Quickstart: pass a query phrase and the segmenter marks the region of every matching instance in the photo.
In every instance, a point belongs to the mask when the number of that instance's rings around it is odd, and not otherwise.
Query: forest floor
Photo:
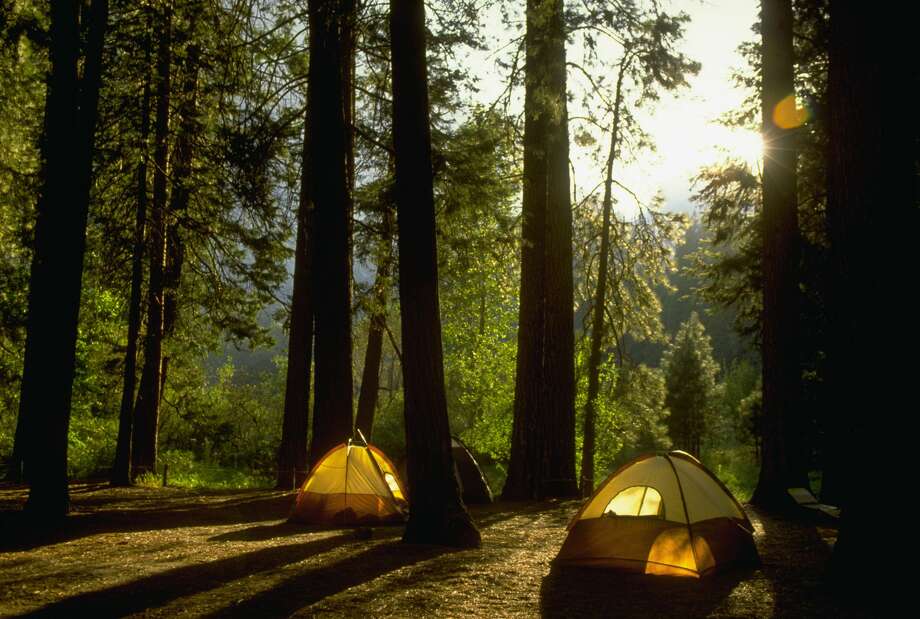
[[[457,551],[439,547],[402,545],[400,527],[382,527],[369,530],[318,530],[284,522],[294,494],[268,490],[210,491],[158,488],[113,489],[101,484],[75,484],[71,486],[72,514],[50,538],[29,535],[18,510],[27,495],[23,487],[0,485],[0,616],[189,616],[266,617],[291,616],[504,617],[508,616],[725,617],[763,617],[858,616],[834,599],[821,583],[836,532],[832,526],[806,518],[779,518],[747,508],[755,529],[762,566],[722,573],[701,580],[632,576],[604,570],[554,568],[552,562],[565,536],[565,524],[578,508],[578,501],[501,503],[471,509],[482,532],[482,549]]]

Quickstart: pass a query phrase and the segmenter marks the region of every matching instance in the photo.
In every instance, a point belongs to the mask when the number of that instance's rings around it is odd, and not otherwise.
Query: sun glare
[[[725,157],[742,161],[746,163],[753,169],[757,169],[761,166],[763,155],[763,141],[760,133],[743,129],[733,129],[723,128],[724,130],[718,133],[721,144],[716,146],[714,150],[717,154],[720,150]]]
[[[674,170],[679,170],[684,173],[695,174],[701,168],[721,163],[728,159],[743,161],[756,170],[763,156],[763,145],[760,133],[743,129],[727,127],[716,122],[680,128],[675,127],[659,145],[658,152],[664,165]]]

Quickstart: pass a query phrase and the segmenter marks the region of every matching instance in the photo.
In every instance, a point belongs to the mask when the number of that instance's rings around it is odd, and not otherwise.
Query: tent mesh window
[[[658,490],[649,486],[632,486],[623,490],[613,497],[604,510],[603,515],[609,517],[616,516],[664,518],[665,510],[661,495]]]
[[[386,482],[391,491],[395,495],[400,494],[401,497],[401,491],[394,475],[386,471],[383,475]]]

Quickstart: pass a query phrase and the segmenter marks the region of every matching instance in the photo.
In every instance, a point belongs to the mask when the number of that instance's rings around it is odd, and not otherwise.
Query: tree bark
[[[350,129],[346,126],[345,113],[347,95],[344,83],[347,41],[344,35],[353,19],[354,5],[351,0],[313,0],[309,3],[310,23],[309,112],[308,126],[312,168],[312,194],[314,201],[315,248],[316,264],[323,267],[314,271],[314,287],[324,293],[315,297],[315,393],[310,461],[315,463],[332,447],[350,437],[353,426],[353,397],[352,374],[350,227],[351,201],[348,173],[348,149]]]
[[[410,497],[410,514],[403,540],[412,543],[430,543],[461,547],[478,547],[481,537],[462,502],[453,462],[444,380],[438,288],[438,276],[425,43],[425,16],[423,0],[390,0],[390,33],[393,73],[393,125],[395,160],[395,189],[399,236],[399,290],[401,306],[406,440],[409,484],[412,489]]]
[[[156,77],[157,104],[156,108],[153,195],[148,239],[149,267],[147,322],[144,351],[144,364],[135,409],[135,424],[132,443],[132,473],[133,477],[156,470],[157,436],[161,382],[162,348],[164,329],[165,288],[164,273],[166,267],[167,219],[167,168],[172,26],[172,10],[164,7],[159,30]]]
[[[543,442],[539,420],[543,415],[542,385],[544,381],[543,361],[544,351],[544,296],[546,205],[546,179],[547,157],[545,141],[547,120],[542,98],[547,87],[545,72],[547,57],[538,10],[543,0],[528,0],[527,17],[525,76],[525,105],[523,171],[521,274],[512,439],[509,466],[502,497],[508,501],[535,498],[539,492],[539,477],[540,447]]]
[[[379,379],[383,340],[386,323],[386,311],[388,299],[388,290],[391,283],[392,253],[392,212],[389,206],[385,204],[383,218],[383,234],[380,243],[377,272],[375,278],[367,345],[362,375],[355,426],[362,432],[367,440],[371,440],[375,413],[379,391]]]
[[[782,507],[792,504],[786,489],[807,485],[807,463],[802,455],[802,435],[800,418],[801,366],[798,350],[799,336],[799,238],[796,196],[796,133],[788,110],[794,110],[794,103],[788,103],[788,96],[794,98],[792,11],[791,0],[762,0],[763,65],[762,112],[764,139],[763,194],[763,252],[762,256],[763,288],[762,340],[763,440],[760,476],[751,502],[764,506]]]
[[[573,231],[570,188],[569,147],[566,87],[566,62],[563,0],[555,0],[552,4],[551,26],[548,35],[550,45],[549,83],[552,106],[548,130],[545,299],[546,338],[544,355],[545,373],[546,426],[541,491],[542,496],[575,496],[578,492],[575,464],[575,380],[574,357],[574,296],[572,239]]]
[[[309,129],[305,125],[302,162],[301,188],[298,209],[298,222],[289,337],[288,358],[281,443],[278,454],[278,473],[275,486],[280,489],[289,489],[302,485],[308,471],[307,450],[310,391],[310,378],[313,350],[313,297],[312,282],[313,260],[313,207],[310,191]]]
[[[150,118],[151,87],[150,80],[152,11],[148,16],[145,38],[145,78],[141,106],[141,134],[138,146],[142,156],[137,171],[137,200],[128,320],[128,332],[123,379],[123,387],[119,418],[119,427],[116,446],[116,454],[110,482],[114,486],[126,486],[131,484],[131,443],[133,431],[133,407],[137,377],[137,342],[140,330],[141,316],[144,245],[144,237],[146,225],[148,196],[147,181],[148,145]]]
[[[629,61],[627,48],[618,73],[609,150],[606,169],[600,249],[597,280],[594,300],[591,343],[588,370],[588,391],[585,405],[583,443],[580,488],[583,496],[590,496],[594,489],[594,456],[596,436],[596,406],[599,393],[601,349],[605,331],[605,316],[608,261],[610,249],[610,233],[612,205],[613,164],[616,156],[619,134],[620,108],[622,101],[622,88],[623,80]]]
[[[511,456],[503,497],[507,499],[522,499],[546,496],[569,496],[578,493],[575,476],[574,351],[574,298],[572,272],[572,225],[570,195],[566,98],[565,38],[562,0],[528,0],[526,45],[523,226],[522,265],[517,362]]]
[[[50,49],[51,63],[42,146],[43,172],[42,190],[38,200],[34,251],[30,278],[29,311],[19,414],[24,421],[22,453],[30,487],[26,509],[34,521],[54,521],[65,515],[69,507],[67,472],[68,436],[86,229],[92,172],[92,157],[101,77],[103,44],[108,16],[108,3],[104,0],[93,0],[84,16],[89,22],[83,77],[78,79],[80,2],[55,2],[50,5]]]
[[[916,86],[919,80],[916,64],[896,60],[910,58],[915,45],[911,37],[914,19],[895,20],[871,4],[833,0],[830,5],[828,200],[827,220],[831,248],[832,316],[828,355],[830,401],[837,420],[834,437],[842,454],[847,492],[843,497],[839,536],[833,551],[831,575],[844,594],[862,601],[874,613],[884,614],[898,599],[899,578],[878,567],[879,549],[907,543],[903,533],[894,533],[889,510],[879,508],[878,497],[900,496],[909,488],[907,450],[892,446],[892,439],[910,416],[905,397],[916,378],[916,365],[904,359],[904,352],[918,349],[913,303],[887,302],[916,270],[915,233],[920,227],[916,174],[918,129],[913,101],[894,85]]]

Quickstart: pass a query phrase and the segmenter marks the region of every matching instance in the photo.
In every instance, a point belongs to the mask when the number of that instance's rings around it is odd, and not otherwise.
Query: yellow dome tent
[[[603,482],[568,525],[568,535],[556,559],[560,565],[583,565],[618,568],[650,574],[699,577],[731,564],[756,560],[757,555],[752,536],[753,528],[743,509],[723,484],[694,457],[680,450],[664,454],[647,454],[636,458],[621,467]]]
[[[290,521],[313,524],[340,525],[371,525],[404,522],[408,506],[403,489],[394,466],[381,450],[372,445],[357,443],[350,439],[327,452],[312,469],[298,493]]]

